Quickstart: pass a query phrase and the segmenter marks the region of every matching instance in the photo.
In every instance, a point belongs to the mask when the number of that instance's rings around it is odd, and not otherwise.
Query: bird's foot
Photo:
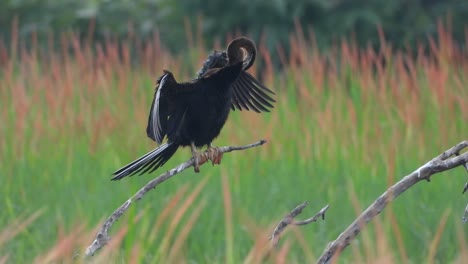
[[[193,160],[194,158],[194,171],[197,173],[201,172],[200,171],[200,166],[208,160],[212,160],[211,161],[213,165],[218,164],[220,164],[223,156],[223,152],[218,147],[214,147],[210,144],[205,152],[198,152],[194,143],[192,143],[191,145]]]
[[[191,146],[192,154],[194,161],[194,171],[195,173],[199,173],[200,171],[200,165],[206,162],[208,158],[206,154],[205,156],[205,153],[197,151],[197,149],[194,143],[195,142],[191,142]]]
[[[223,156],[223,151],[222,153],[218,147],[214,147],[210,145],[207,150],[206,152],[207,154],[207,159],[211,160],[213,165],[218,164],[220,164]]]
[[[192,155],[194,159],[194,171],[197,173],[201,172],[200,171],[200,165],[201,165],[206,162],[208,158],[206,154],[205,153],[196,151],[197,152],[193,152]]]

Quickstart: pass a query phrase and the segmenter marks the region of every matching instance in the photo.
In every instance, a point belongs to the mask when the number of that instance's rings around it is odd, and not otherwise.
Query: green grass
[[[246,112],[232,112],[221,136],[215,141],[216,145],[242,145],[264,138],[270,142],[262,147],[226,154],[220,166],[202,165],[200,175],[188,169],[149,193],[132,207],[111,230],[115,245],[109,245],[94,258],[104,262],[113,259],[116,263],[163,262],[221,263],[258,262],[262,260],[262,247],[277,221],[302,201],[311,201],[301,217],[309,217],[326,204],[331,204],[326,220],[299,228],[293,228],[281,239],[279,252],[284,252],[288,263],[313,262],[323,250],[353,219],[389,186],[427,161],[468,136],[468,90],[464,85],[468,70],[468,55],[451,45],[449,34],[442,30],[437,45],[430,54],[408,60],[402,53],[385,48],[376,54],[368,50],[357,50],[345,43],[329,55],[319,53],[312,43],[302,43],[297,35],[292,36],[293,47],[286,70],[274,73],[268,65],[264,72],[253,71],[277,92],[277,104],[272,113],[262,115]],[[4,68],[0,78],[0,149],[1,169],[0,186],[1,204],[0,223],[4,228],[40,211],[39,217],[26,227],[20,227],[20,233],[0,246],[0,263],[3,255],[11,263],[70,261],[91,242],[99,224],[146,182],[190,157],[189,149],[181,149],[163,168],[153,174],[111,182],[110,173],[152,149],[154,145],[144,133],[155,80],[164,67],[172,70],[179,81],[193,77],[187,69],[196,69],[206,56],[201,46],[193,47],[191,65],[182,65],[182,59],[173,57],[155,43],[139,48],[135,58],[141,62],[137,67],[118,53],[125,54],[129,48],[112,42],[94,56],[86,43],[78,48],[75,36],[63,35],[73,50],[71,55],[56,53],[45,56],[36,49],[15,51],[2,50]],[[468,258],[465,242],[467,237],[460,220],[467,200],[461,194],[466,175],[460,168],[435,177],[430,183],[421,183],[407,191],[368,226],[341,258],[342,263],[387,261],[391,263],[450,262]],[[282,254],[270,256],[272,262],[281,262]],[[261,53],[259,60],[278,55]],[[340,61],[329,66],[329,61]]]

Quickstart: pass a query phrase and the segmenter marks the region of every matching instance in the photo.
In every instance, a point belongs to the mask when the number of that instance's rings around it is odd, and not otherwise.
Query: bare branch
[[[468,205],[467,205],[464,210],[464,213],[462,219],[463,223],[464,223],[468,222]]]
[[[402,179],[387,190],[373,203],[345,230],[340,234],[336,240],[330,243],[320,257],[317,263],[323,264],[333,262],[333,258],[337,257],[341,251],[345,249],[350,243],[361,231],[365,226],[369,222],[385,208],[387,204],[409,188],[419,182],[423,180],[429,181],[431,176],[437,173],[452,169],[459,166],[467,166],[464,164],[468,163],[468,152],[458,155],[464,148],[468,147],[468,141],[465,140],[441,154]],[[468,216],[468,207],[464,213]]]
[[[312,222],[316,222],[321,216],[322,220],[325,220],[325,212],[329,209],[329,205],[327,205],[321,209],[316,215],[308,219],[301,221],[297,222],[293,222],[292,224],[297,225],[306,225]]]
[[[316,215],[308,219],[301,221],[298,222],[294,221],[294,218],[301,213],[304,208],[308,205],[308,202],[304,202],[295,208],[287,215],[283,218],[275,228],[272,234],[269,239],[272,241],[272,246],[277,246],[279,239],[281,234],[288,225],[304,225],[308,224],[312,222],[316,222],[321,216],[324,221],[325,217],[325,213],[328,209],[330,205],[327,205],[320,210]]]
[[[113,212],[111,216],[105,221],[103,225],[98,232],[95,239],[89,247],[85,251],[86,256],[90,256],[94,255],[96,251],[103,247],[110,239],[108,232],[110,228],[129,208],[133,201],[137,201],[141,199],[147,192],[155,188],[156,186],[188,168],[194,166],[194,160],[193,158],[179,165],[172,170],[168,171],[154,179],[149,182],[144,186],[136,193]],[[264,144],[268,141],[264,140],[259,141],[249,145],[241,146],[231,146],[219,147],[218,149],[220,153],[225,153],[235,151],[244,150],[250,148],[259,146]],[[205,151],[205,158],[199,161],[200,166],[208,161],[209,153]]]

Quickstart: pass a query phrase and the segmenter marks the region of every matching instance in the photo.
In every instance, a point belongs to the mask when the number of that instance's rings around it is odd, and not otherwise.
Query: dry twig
[[[327,205],[320,210],[317,214],[310,218],[302,221],[294,221],[294,218],[301,213],[304,208],[308,205],[308,202],[304,202],[295,208],[287,215],[283,218],[275,228],[272,234],[269,239],[272,241],[272,246],[277,246],[280,236],[280,235],[288,225],[304,225],[308,224],[312,222],[316,222],[321,216],[324,221],[325,217],[325,213],[328,209],[330,205]]]
[[[129,208],[133,201],[137,201],[141,199],[147,192],[155,188],[156,186],[188,168],[194,166],[194,160],[193,158],[179,165],[172,170],[168,171],[154,179],[149,182],[113,212],[111,216],[105,221],[103,225],[99,230],[94,241],[92,243],[85,251],[86,256],[91,256],[95,254],[95,252],[107,244],[110,239],[108,232],[110,228]],[[250,148],[259,146],[265,144],[267,140],[261,140],[250,145],[240,146],[231,146],[219,147],[219,152],[224,153],[235,151],[244,150]],[[199,160],[199,166],[207,162],[210,153],[205,152],[205,159]]]
[[[333,262],[340,252],[346,248],[350,243],[360,232],[365,226],[369,222],[385,208],[387,204],[412,186],[421,181],[424,180],[430,181],[430,177],[434,174],[452,169],[459,166],[465,166],[467,169],[468,157],[468,152],[461,154],[459,153],[468,146],[468,141],[465,140],[446,151],[425,164],[412,173],[406,176],[401,180],[392,186],[386,191],[373,203],[347,228],[339,235],[337,239],[331,242],[319,258],[317,263],[323,264]],[[465,211],[465,218],[468,214],[468,205]]]

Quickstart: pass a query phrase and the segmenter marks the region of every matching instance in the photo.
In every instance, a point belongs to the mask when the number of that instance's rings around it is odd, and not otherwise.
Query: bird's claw
[[[206,162],[208,158],[207,157],[205,154],[206,153],[195,152],[193,153],[194,163],[194,171],[195,173],[199,173],[200,171],[200,165]]]
[[[195,173],[199,173],[200,171],[200,164],[199,160],[200,160],[198,155],[195,155],[194,158],[194,171]]]
[[[213,165],[218,164],[220,164],[223,156],[223,153],[219,148],[210,146],[205,152],[192,151],[192,153],[194,161],[194,172],[199,173],[200,171],[200,165],[204,163],[208,160],[212,160],[211,161]]]
[[[223,152],[221,152],[219,148],[215,147],[209,147],[207,150],[207,158],[212,161],[212,165],[218,164],[218,166],[221,162],[223,156]]]

